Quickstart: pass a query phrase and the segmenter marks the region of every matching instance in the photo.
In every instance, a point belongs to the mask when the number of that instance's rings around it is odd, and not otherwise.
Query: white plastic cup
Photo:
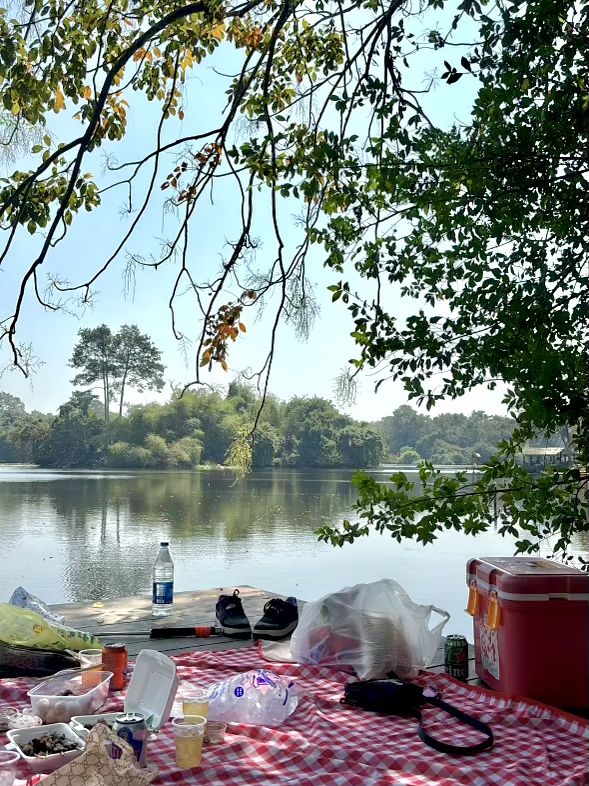
[[[206,723],[207,721],[205,717],[194,715],[172,719],[172,724],[175,740],[176,764],[179,770],[184,770],[199,767],[201,763],[202,747]]]
[[[0,786],[13,786],[16,774],[17,763],[20,758],[18,752],[12,751],[0,750]]]
[[[208,721],[207,722],[204,735],[204,742],[211,744],[219,744],[224,742],[225,733],[227,728],[227,724],[222,722]]]
[[[102,665],[102,649],[86,649],[80,651],[79,654],[82,668],[88,668]]]
[[[79,652],[81,668],[85,671],[82,672],[82,685],[86,688],[92,688],[100,683],[100,676],[96,673],[102,669],[102,650],[98,649],[86,649]]]
[[[200,716],[208,719],[209,703],[209,699],[208,692],[204,689],[191,687],[185,691],[182,697],[183,716]]]
[[[7,705],[0,705],[0,733],[2,733],[10,728],[12,728],[11,724],[14,720],[15,716],[18,714],[18,710],[14,707]]]

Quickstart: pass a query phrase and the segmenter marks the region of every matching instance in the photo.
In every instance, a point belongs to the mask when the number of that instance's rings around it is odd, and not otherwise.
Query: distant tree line
[[[231,446],[240,432],[252,423],[260,403],[256,394],[246,386],[233,382],[226,393],[203,391],[174,394],[168,403],[130,406],[124,416],[111,413],[105,420],[102,403],[91,391],[75,391],[56,416],[36,412],[27,413],[22,400],[7,393],[0,393],[0,462],[30,462],[46,467],[81,467],[189,468],[202,464],[224,464]],[[269,396],[254,438],[253,465],[258,467],[282,465],[296,467],[310,466],[359,468],[378,465],[382,453],[382,439],[369,424],[356,421],[338,411],[329,401],[319,398],[295,398],[285,403]]]
[[[371,425],[381,437],[383,445],[382,461],[397,464],[414,464],[423,458],[437,465],[469,465],[486,462],[495,455],[500,441],[509,439],[516,425],[514,418],[488,414],[480,410],[473,411],[470,415],[458,414],[443,414],[432,416],[421,414],[408,405],[401,405],[390,415]],[[566,429],[560,433],[549,436],[542,435],[528,440],[529,445],[542,447],[561,446],[567,442]]]
[[[78,372],[71,383],[88,389],[74,391],[67,402],[60,406],[57,416],[36,411],[27,413],[23,401],[8,393],[0,392],[0,462],[30,462],[46,467],[190,468],[202,464],[231,464],[232,449],[241,434],[250,430],[260,407],[260,397],[248,386],[233,381],[226,390],[174,393],[168,403],[131,406],[124,412],[125,393],[131,388],[141,392],[163,389],[165,369],[159,351],[148,336],[140,332],[136,325],[124,325],[115,333],[105,324],[91,329],[81,329],[69,365]],[[338,411],[329,401],[318,397],[294,398],[285,403],[270,395],[266,400],[253,440],[253,466],[330,467],[366,468],[384,462],[408,465],[424,460],[447,465],[483,463],[495,454],[498,443],[509,438],[515,426],[514,419],[475,411],[468,416],[460,414],[424,415],[405,404],[375,423],[359,422]],[[541,444],[560,444],[559,437],[552,441],[543,440]],[[117,412],[111,412],[111,402],[115,403]],[[101,398],[92,391],[100,390]]]
[[[226,392],[199,391],[173,395],[169,403],[129,406],[126,416],[112,413],[107,421],[104,417],[103,404],[91,391],[75,391],[56,416],[35,411],[26,413],[23,401],[11,394],[0,392],[0,462],[30,462],[46,467],[190,468],[202,464],[223,464],[237,435],[252,422],[259,405],[257,394],[245,385],[232,382]],[[375,423],[358,422],[340,412],[328,401],[319,397],[293,399],[284,403],[270,395],[254,438],[253,466],[328,467],[360,468],[374,466],[381,461],[413,465],[422,458],[438,464],[471,464],[489,458],[499,440],[507,438],[514,425],[513,420],[476,411],[469,415],[444,414],[433,417],[418,413],[409,406],[400,406],[391,415]]]
[[[421,459],[425,459],[435,464],[470,464],[484,462],[496,453],[498,442],[509,438],[516,424],[513,418],[494,415],[489,415],[482,411],[474,411],[468,416],[461,414],[441,414],[433,417],[419,413],[409,406],[404,405],[397,408],[391,416],[385,417],[373,425],[382,438],[385,460],[393,463],[414,464]]]

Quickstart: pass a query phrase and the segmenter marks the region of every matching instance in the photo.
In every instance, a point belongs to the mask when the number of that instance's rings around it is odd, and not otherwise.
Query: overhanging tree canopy
[[[318,252],[335,274],[332,295],[350,308],[359,355],[351,363],[402,380],[410,396],[427,404],[463,394],[479,384],[507,383],[507,402],[521,426],[473,488],[464,477],[446,480],[424,465],[419,497],[402,476],[389,488],[361,479],[360,513],[379,528],[429,541],[439,527],[462,526],[475,533],[494,521],[497,494],[501,529],[518,533],[522,550],[554,531],[562,536],[556,547],[563,550],[574,533],[587,530],[587,476],[579,468],[534,479],[521,471],[514,460],[515,447],[533,432],[572,427],[581,468],[587,465],[588,353],[587,288],[589,133],[588,8],[571,0],[469,0],[282,2],[255,0],[242,3],[33,0],[23,21],[0,17],[0,87],[4,108],[24,125],[41,126],[50,112],[74,114],[77,129],[55,137],[49,133],[31,151],[32,161],[0,182],[0,221],[5,237],[0,263],[10,264],[22,233],[31,233],[33,244],[13,304],[4,315],[2,339],[16,364],[27,369],[17,333],[26,297],[35,297],[50,309],[71,305],[72,296],[87,301],[104,270],[124,259],[128,269],[176,265],[177,277],[169,295],[173,332],[184,339],[175,305],[185,288],[193,293],[202,328],[196,350],[196,382],[203,367],[227,366],[232,341],[244,340],[249,313],[265,302],[274,309],[267,356],[259,374],[265,392],[281,319],[307,327],[309,294],[306,267]],[[109,255],[70,282],[50,267],[81,212],[97,212],[107,192],[122,191],[129,215]],[[203,204],[215,186],[234,189],[239,201],[238,220],[217,271],[203,274],[198,255],[198,228]],[[232,66],[224,112],[187,111],[184,106],[186,76],[224,52]],[[137,106],[137,93],[157,103],[158,119],[146,132],[152,147],[131,160],[116,162],[112,157]],[[478,87],[470,118],[451,127],[429,111],[428,92],[437,80],[449,103],[465,79]],[[177,217],[159,255],[145,257],[133,249],[134,234],[158,200]],[[413,316],[400,321],[384,307],[387,286],[417,300]],[[254,268],[255,231],[265,221],[271,226],[273,247],[265,246],[265,264]],[[343,531],[324,530],[322,536],[341,543],[367,530],[349,522]],[[285,227],[297,204],[300,210],[296,242]],[[107,156],[104,176],[89,172],[101,152]],[[373,286],[373,294],[355,290],[353,277]],[[49,266],[51,286],[46,294],[40,276]],[[423,73],[436,67],[441,75],[423,80]]]

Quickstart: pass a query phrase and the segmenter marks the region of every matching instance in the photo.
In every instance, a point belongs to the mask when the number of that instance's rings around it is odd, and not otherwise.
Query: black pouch
[[[421,687],[416,684],[395,679],[350,682],[345,687],[345,695],[341,703],[384,714],[409,715],[419,720],[418,735],[425,744],[441,752],[452,755],[473,755],[489,749],[493,746],[494,741],[492,729],[485,723],[470,716],[435,696],[426,696]],[[423,727],[420,708],[427,703],[440,708],[458,720],[485,734],[486,739],[473,745],[453,745],[434,738]]]

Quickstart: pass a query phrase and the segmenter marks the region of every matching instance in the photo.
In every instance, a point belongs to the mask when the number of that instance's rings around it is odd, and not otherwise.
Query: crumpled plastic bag
[[[304,605],[300,614],[298,625],[291,638],[290,648],[293,659],[298,663],[327,665],[337,667],[352,667],[361,680],[385,677],[390,671],[404,679],[411,679],[430,664],[441,642],[442,629],[450,617],[449,613],[431,605],[426,606],[414,603],[398,583],[389,578],[375,582],[346,588]],[[435,613],[442,619],[430,628]]]
[[[44,778],[42,782],[43,786],[72,786],[72,784],[82,784],[89,786],[146,786],[159,776],[159,772],[156,767],[138,768],[134,751],[131,746],[103,724],[96,724],[88,737],[85,750],[80,756]]]
[[[45,602],[38,597],[30,593],[20,585],[13,592],[8,602],[11,605],[21,608],[25,608],[35,612],[51,622],[59,624],[63,624],[65,620],[65,616],[52,613],[49,609]]]
[[[37,613],[28,609],[19,608],[9,604],[0,604],[0,641],[12,646],[57,651],[63,651],[67,649],[77,651],[88,648],[104,649],[101,641],[92,635],[66,626],[54,624]]]
[[[213,686],[209,692],[209,706],[208,719],[212,721],[243,723],[254,725],[278,726],[295,711],[299,701],[299,694],[293,682],[264,669],[249,671],[224,680]]]

